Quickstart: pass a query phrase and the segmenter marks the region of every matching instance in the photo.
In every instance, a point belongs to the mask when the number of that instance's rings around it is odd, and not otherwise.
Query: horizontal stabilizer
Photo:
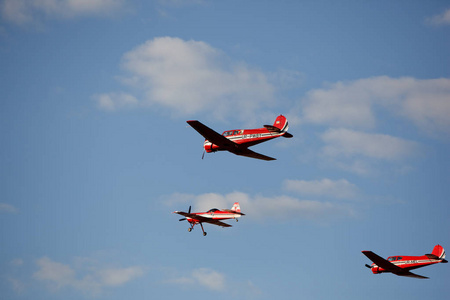
[[[282,131],[281,129],[271,125],[264,125],[264,126],[269,132],[274,133],[281,133]],[[292,138],[293,136],[293,135],[287,132],[285,132],[282,136],[286,138]]]
[[[270,125],[264,125],[264,126],[268,131],[273,132],[277,132],[277,133],[281,132],[281,129],[278,128],[274,126]]]
[[[425,254],[426,257],[430,259],[439,259],[439,257],[433,254]]]

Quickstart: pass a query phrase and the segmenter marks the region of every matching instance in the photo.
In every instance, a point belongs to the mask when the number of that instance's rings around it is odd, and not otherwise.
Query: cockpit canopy
[[[226,131],[221,135],[226,136],[236,135],[240,134],[240,130],[229,130],[231,131]]]
[[[215,208],[208,210],[207,213],[210,213],[215,212],[220,210],[216,208]]]
[[[391,256],[393,257],[388,257],[388,259],[387,260],[391,262],[394,261],[401,260],[402,258],[403,257],[395,256]]]

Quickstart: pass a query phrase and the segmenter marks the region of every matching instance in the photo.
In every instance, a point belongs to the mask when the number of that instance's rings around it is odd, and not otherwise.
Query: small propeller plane
[[[179,214],[186,217],[178,220],[181,221],[187,220],[191,225],[188,231],[191,232],[196,224],[200,224],[204,236],[208,235],[204,230],[202,223],[208,223],[224,227],[229,227],[233,226],[219,220],[236,219],[238,222],[238,218],[246,214],[241,213],[239,202],[235,202],[231,209],[224,209],[220,210],[216,208],[211,209],[206,212],[201,212],[191,213],[191,205],[189,208],[188,212],[174,211],[173,213]]]
[[[269,157],[255,152],[248,149],[248,147],[282,136],[286,138],[291,138],[294,136],[287,132],[288,128],[287,118],[280,114],[276,119],[273,125],[264,125],[264,128],[252,129],[244,129],[230,130],[226,131],[221,135],[195,119],[186,122],[204,137],[205,137],[204,148],[207,153],[226,150],[234,154],[264,160],[275,160],[275,158]]]
[[[389,272],[399,276],[413,277],[415,278],[428,279],[428,277],[423,276],[412,273],[410,270],[423,267],[429,265],[439,263],[446,263],[449,261],[445,260],[445,252],[443,247],[439,245],[436,245],[433,250],[431,254],[426,254],[422,256],[390,256],[387,260],[370,251],[362,251],[363,254],[373,261],[372,265],[365,264],[366,267],[371,269],[374,274]]]

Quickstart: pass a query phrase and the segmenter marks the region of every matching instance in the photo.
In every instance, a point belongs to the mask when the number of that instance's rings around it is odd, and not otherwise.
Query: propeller
[[[202,156],[202,161],[204,159],[205,151],[204,149]]]
[[[371,266],[367,264],[365,264],[366,267],[370,269],[371,269]]]
[[[191,206],[189,206],[188,212],[190,215],[191,211]],[[181,219],[178,220],[180,221],[188,220],[185,218],[181,218]]]

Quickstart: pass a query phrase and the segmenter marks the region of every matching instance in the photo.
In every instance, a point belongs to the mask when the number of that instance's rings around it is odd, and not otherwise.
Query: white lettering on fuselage
[[[244,134],[246,135],[242,135],[242,139],[258,138],[259,138],[263,135],[261,134]]]

